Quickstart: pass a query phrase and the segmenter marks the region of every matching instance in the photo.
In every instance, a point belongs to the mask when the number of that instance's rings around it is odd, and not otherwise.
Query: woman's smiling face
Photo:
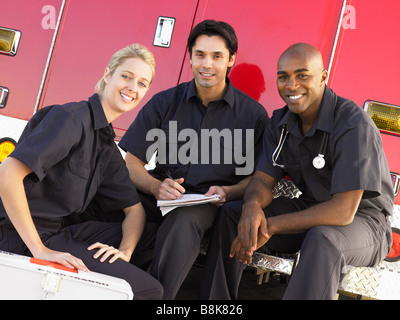
[[[112,75],[107,67],[104,76],[104,80],[106,84],[102,97],[102,105],[108,121],[111,122],[121,114],[131,110],[136,107],[146,94],[148,92],[152,79],[152,69],[148,64],[139,58],[128,58],[120,65],[116,69]]]

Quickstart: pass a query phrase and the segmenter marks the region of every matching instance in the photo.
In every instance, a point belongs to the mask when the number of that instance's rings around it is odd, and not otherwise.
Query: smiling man
[[[173,299],[199,253],[202,238],[213,226],[218,210],[218,206],[226,201],[242,198],[245,187],[249,180],[248,175],[255,171],[254,164],[247,176],[236,174],[236,169],[244,164],[234,162],[241,157],[233,154],[238,150],[254,152],[254,158],[259,154],[264,129],[268,120],[267,112],[260,104],[233,86],[227,76],[235,61],[238,44],[234,29],[228,24],[220,21],[206,20],[195,26],[188,38],[188,48],[191,66],[194,79],[157,94],[144,106],[118,145],[127,151],[126,161],[132,180],[139,191],[147,216],[148,222],[157,224],[158,231],[156,240],[151,272],[164,286],[164,299]],[[219,194],[221,203],[177,208],[163,217],[156,204],[157,200],[167,200],[179,198],[184,193]],[[149,161],[146,156],[148,149],[154,147],[152,141],[146,139],[148,133],[156,128],[162,132],[168,146],[159,145],[155,169],[147,172],[143,165]],[[210,144],[204,143],[204,131],[214,133],[206,137],[212,140]],[[193,153],[189,162],[185,161],[187,150]],[[196,139],[187,139],[194,131],[197,135]],[[250,130],[254,139],[246,139]],[[227,152],[232,153],[225,158]]]
[[[327,76],[320,52],[309,44],[299,43],[288,48],[279,58],[277,70],[277,90],[287,105],[275,111],[265,133],[262,152],[254,176],[246,189],[243,202],[239,201],[228,203],[223,206],[215,230],[213,241],[208,251],[201,299],[223,299],[236,298],[242,272],[255,250],[264,245],[270,253],[294,253],[300,250],[300,258],[284,295],[284,299],[331,299],[335,297],[342,273],[347,265],[358,266],[375,266],[388,254],[391,244],[391,229],[387,219],[392,214],[393,200],[393,190],[387,162],[383,151],[380,133],[369,116],[353,102],[338,96],[326,86]],[[277,182],[288,175],[302,192],[300,198],[292,199],[284,197],[273,199],[272,191]]]
[[[301,120],[302,129],[305,134],[312,126],[317,116],[319,108],[321,104],[325,89],[325,84],[328,74],[324,67],[322,57],[319,51],[310,46],[305,44],[292,47],[287,53],[282,55],[278,61],[277,82],[278,91],[281,97],[291,112],[300,116]]]

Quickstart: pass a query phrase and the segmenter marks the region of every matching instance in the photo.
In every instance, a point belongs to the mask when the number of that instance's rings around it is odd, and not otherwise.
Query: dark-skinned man
[[[300,258],[284,295],[283,299],[333,299],[346,266],[374,266],[384,259],[391,247],[391,231],[387,218],[392,214],[393,192],[389,169],[382,147],[380,133],[368,115],[353,102],[336,95],[326,84],[328,74],[324,67],[321,54],[313,45],[298,43],[288,48],[279,58],[277,68],[277,89],[286,106],[275,111],[264,136],[263,148],[254,177],[246,189],[243,202],[239,201],[228,203],[223,206],[210,248],[200,297],[204,299],[235,299],[237,295],[242,272],[255,250],[264,245],[272,253],[294,253],[300,250]],[[272,191],[277,182],[288,175],[302,192],[298,199],[281,198],[273,199]]]

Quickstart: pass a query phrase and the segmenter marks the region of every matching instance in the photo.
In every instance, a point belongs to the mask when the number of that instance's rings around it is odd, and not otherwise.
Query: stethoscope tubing
[[[320,148],[318,155],[314,158],[312,162],[313,166],[317,169],[322,169],[325,165],[325,161],[324,156],[327,150],[327,148],[329,137],[329,132],[324,132]],[[272,162],[273,166],[277,166],[281,168],[285,168],[283,164],[278,164],[277,161],[287,138],[288,133],[289,133],[286,128],[286,125],[283,125],[278,145],[272,155]]]
[[[324,155],[326,154],[329,138],[330,133],[328,132],[324,132],[320,148],[318,155],[314,158],[312,162],[313,166],[317,169],[321,169],[325,167],[325,162]],[[281,168],[285,168],[283,164],[279,164],[276,162],[279,157],[280,154],[287,137],[288,133],[289,133],[286,128],[286,124],[284,125],[283,125],[280,137],[277,148],[275,150],[272,155],[272,162],[273,166],[277,166]],[[336,109],[337,101],[337,96],[335,93],[335,99],[334,106]]]

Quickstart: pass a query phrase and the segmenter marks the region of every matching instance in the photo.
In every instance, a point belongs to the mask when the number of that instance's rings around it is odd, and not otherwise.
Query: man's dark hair
[[[230,54],[229,59],[233,55],[237,53],[238,47],[238,42],[235,31],[232,26],[227,23],[222,21],[208,20],[204,20],[195,26],[192,30],[188,38],[187,44],[189,53],[191,58],[192,53],[192,49],[196,41],[197,37],[202,35],[213,36],[220,36],[225,40],[226,46]]]

